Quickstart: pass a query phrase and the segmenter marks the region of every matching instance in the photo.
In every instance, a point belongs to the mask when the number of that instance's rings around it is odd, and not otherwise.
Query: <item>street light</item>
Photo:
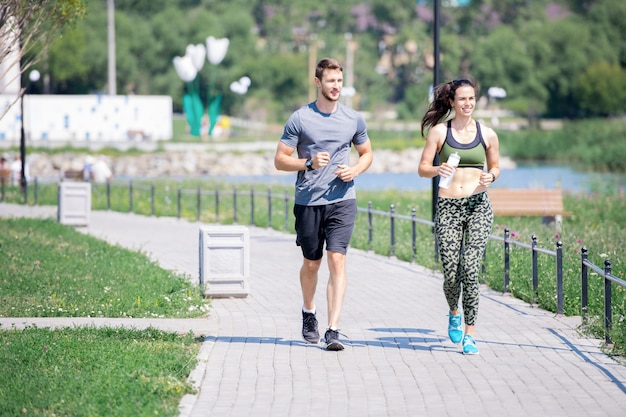
[[[440,51],[440,43],[439,39],[440,31],[440,0],[434,0],[434,59],[433,88],[436,88],[440,81],[440,68],[439,70],[440,63],[439,59]],[[435,222],[439,189],[438,180],[438,176],[432,177],[431,204],[431,209],[432,221]],[[437,240],[435,237],[435,260],[438,260],[439,249]],[[438,166],[440,163],[438,153],[436,153],[434,158],[433,165]]]
[[[27,203],[28,196],[27,191],[26,164],[26,146],[25,141],[24,118],[24,98],[28,92],[31,83],[39,81],[40,75],[39,70],[32,70],[29,75],[29,81],[25,88],[20,101],[21,109],[21,117],[20,115],[21,123],[20,151],[21,167],[21,173],[20,182],[22,190],[24,194],[24,202]]]

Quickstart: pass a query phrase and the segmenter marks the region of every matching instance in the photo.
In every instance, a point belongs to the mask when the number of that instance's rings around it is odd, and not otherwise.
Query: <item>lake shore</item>
[[[67,152],[50,154],[42,153],[26,154],[31,177],[47,178],[63,176],[64,171],[81,171],[88,156],[105,161],[115,176],[132,177],[195,176],[201,175],[222,176],[289,175],[293,174],[277,171],[273,164],[275,143],[271,149],[253,149],[243,147],[239,149],[200,147],[173,146],[168,150],[135,155],[108,156],[100,154],[96,151],[89,153],[85,151],[74,153]],[[375,150],[373,164],[367,172],[372,174],[385,173],[416,173],[423,149],[410,148],[402,151]],[[502,169],[510,169],[516,166],[515,161],[502,157],[500,163]],[[353,160],[358,156],[353,152]]]

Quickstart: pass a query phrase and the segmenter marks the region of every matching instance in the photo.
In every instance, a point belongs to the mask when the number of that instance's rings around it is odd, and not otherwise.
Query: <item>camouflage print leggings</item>
[[[435,225],[436,236],[438,240],[443,269],[444,278],[443,289],[450,310],[457,310],[462,288],[462,301],[464,320],[466,325],[475,325],[478,310],[479,298],[479,270],[493,222],[493,213],[491,204],[487,192],[483,192],[468,197],[460,198],[438,198]]]

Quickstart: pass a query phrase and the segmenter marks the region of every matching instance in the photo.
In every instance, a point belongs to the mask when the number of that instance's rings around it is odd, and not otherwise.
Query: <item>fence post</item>
[[[268,228],[272,229],[272,200],[271,187],[268,187],[268,192],[267,196],[268,204]]]
[[[435,264],[438,264],[440,260],[440,249],[436,228],[437,228],[437,224],[438,214],[435,209],[433,219],[434,224],[435,223],[431,229],[432,231],[434,242],[434,260]],[[436,202],[437,201],[433,202],[433,206],[436,210]],[[437,196],[433,196],[433,198],[437,199]]]
[[[196,221],[200,222],[201,208],[201,188],[199,185],[197,188],[197,200]]]
[[[111,209],[111,188],[110,179],[107,179],[106,186],[106,192],[107,206],[107,210],[110,211]]]
[[[250,193],[250,197],[251,201],[250,205],[251,207],[250,220],[250,225],[254,225],[255,224],[254,213],[254,203],[255,197],[254,199],[255,192],[254,194],[254,189],[251,185]]]
[[[557,279],[557,314],[561,315],[564,313],[563,304],[563,278],[562,255],[562,242],[557,240],[556,247],[556,257]]]
[[[411,218],[412,216],[412,262],[415,263],[416,261],[416,254],[417,250],[416,245],[416,210],[414,207],[411,212],[412,213]]]
[[[24,180],[21,185],[21,190],[23,194],[23,203],[24,205],[28,205],[28,185],[27,181]]]
[[[395,205],[391,204],[390,209],[390,235],[391,233],[390,240],[391,238],[390,244],[391,246],[390,251],[390,255],[391,257],[395,256]]]
[[[154,216],[155,216],[155,187],[154,183],[151,183],[151,215]]]
[[[237,190],[235,185],[233,188],[233,223],[235,223],[236,224],[238,219],[237,212]]]
[[[510,266],[510,249],[509,236],[510,232],[507,226],[504,230],[504,289],[504,293],[509,293],[509,282],[510,278],[509,274]]]
[[[605,306],[605,341],[608,345],[612,344],[610,333],[612,325],[612,308],[611,304],[612,294],[612,288],[611,281],[607,278],[611,273],[611,261],[607,258],[604,263],[604,292],[605,298],[604,302]]]
[[[218,223],[219,223],[219,204],[220,196],[219,189],[216,188],[215,193],[215,222]]]
[[[132,178],[129,182],[129,212],[133,213],[133,181]]]
[[[289,210],[289,199],[288,192],[286,189],[285,193],[284,202],[285,202],[284,207],[284,213],[285,229],[286,231],[290,229],[288,228]]]
[[[372,207],[372,203],[370,200],[368,203],[368,207],[367,211],[368,215],[368,251],[372,251],[373,230],[373,220]]]
[[[531,252],[532,264],[532,274],[533,296],[533,302],[535,305],[538,301],[538,258],[536,249],[537,245],[537,236],[532,234],[532,248]]]
[[[181,202],[182,196],[182,191],[181,186],[182,185],[178,184],[177,189],[177,218],[180,219],[181,217],[181,208],[182,200]]]
[[[37,206],[38,204],[38,178],[36,177],[34,177],[34,205]]]
[[[586,247],[582,247],[581,252],[581,311],[583,324],[586,324],[587,320],[588,306],[588,267],[586,263],[588,259],[588,250]]]

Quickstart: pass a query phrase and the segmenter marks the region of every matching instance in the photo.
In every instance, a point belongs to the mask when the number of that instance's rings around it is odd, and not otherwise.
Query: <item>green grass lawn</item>
[[[196,363],[201,341],[190,335],[178,335],[153,329],[141,330],[85,327],[76,327],[53,330],[30,327],[24,330],[2,329],[0,336],[0,416],[176,416],[181,396],[194,391],[186,379]],[[0,317],[196,317],[207,315],[209,305],[198,288],[191,285],[189,279],[164,270],[142,254],[111,245],[51,220],[27,219],[0,219]]]
[[[0,330],[0,416],[51,416],[64,417],[87,416],[178,416],[178,406],[182,396],[194,390],[185,380],[195,365],[200,343],[191,336],[181,336],[152,329],[139,331],[124,329],[80,327],[51,330],[32,327],[24,330]]]
[[[10,317],[195,317],[206,314],[208,305],[199,288],[192,285],[190,279],[162,269],[145,255],[114,246],[90,236],[84,235],[51,219],[24,219],[0,219],[0,316]]]

